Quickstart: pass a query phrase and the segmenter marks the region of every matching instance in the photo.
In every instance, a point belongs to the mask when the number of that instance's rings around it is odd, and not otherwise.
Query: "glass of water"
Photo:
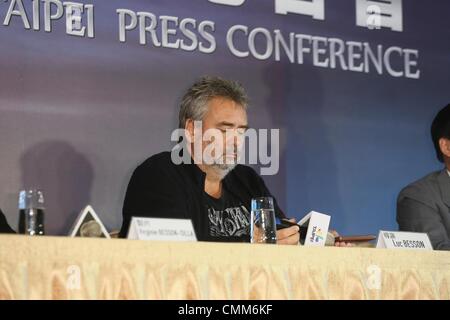
[[[44,209],[44,199],[43,194],[41,190],[32,189],[30,190],[24,190],[20,191],[19,198],[19,229],[18,227],[19,234],[22,234],[34,236],[40,236],[45,234],[44,225]]]
[[[276,226],[275,213],[273,201],[273,197],[261,197],[252,199],[251,204],[251,215],[250,238],[250,243],[257,243],[276,244],[277,240],[276,235]]]

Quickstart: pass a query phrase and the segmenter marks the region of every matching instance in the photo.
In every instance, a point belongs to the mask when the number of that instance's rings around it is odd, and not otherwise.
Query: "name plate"
[[[175,219],[151,218],[133,217],[130,224],[127,239],[136,240],[172,241],[197,241],[194,229],[191,220],[187,219]]]
[[[392,231],[380,231],[378,237],[377,244],[376,248],[398,249],[419,250],[433,250],[431,243],[427,234],[425,233],[406,232]]]
[[[313,211],[312,211],[305,216],[305,217],[300,220],[298,224],[302,226],[307,226],[307,232],[306,237],[304,243],[305,246],[325,246],[331,217],[328,215]]]

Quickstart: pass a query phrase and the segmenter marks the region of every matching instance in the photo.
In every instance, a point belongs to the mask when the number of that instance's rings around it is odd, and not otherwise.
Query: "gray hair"
[[[248,106],[248,97],[242,85],[236,81],[223,79],[219,77],[213,77],[205,76],[191,86],[182,98],[179,116],[179,128],[185,128],[186,121],[189,119],[196,120],[202,120],[208,109],[208,103],[212,98],[221,97],[229,99],[240,105],[246,110]]]

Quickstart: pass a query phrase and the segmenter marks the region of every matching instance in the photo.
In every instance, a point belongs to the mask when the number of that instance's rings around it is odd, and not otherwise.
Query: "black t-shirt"
[[[209,235],[214,241],[235,242],[248,242],[250,238],[249,236],[250,228],[250,213],[247,208],[243,205],[242,201],[232,193],[228,192],[227,188],[223,188],[221,197],[217,199],[204,192],[205,205],[208,215],[207,215],[209,226]]]
[[[251,198],[272,196],[261,177],[249,166],[238,165],[222,180],[223,194],[221,198],[216,200],[205,195],[205,174],[196,164],[174,164],[171,159],[171,152],[162,152],[151,157],[136,168],[130,180],[126,193],[123,208],[123,222],[119,237],[126,237],[132,217],[145,217],[183,219],[191,219],[198,241],[234,241],[238,242],[249,241],[249,232],[244,228],[250,219]],[[275,213],[277,217],[285,217],[274,198]]]

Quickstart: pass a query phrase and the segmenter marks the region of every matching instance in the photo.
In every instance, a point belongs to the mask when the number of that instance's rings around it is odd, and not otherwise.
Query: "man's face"
[[[242,147],[245,132],[248,127],[247,118],[247,114],[244,108],[239,104],[227,98],[216,97],[211,99],[208,103],[208,110],[203,119],[202,124],[203,134],[202,149],[202,153],[204,157],[211,157],[214,166],[222,170],[231,170],[237,163],[239,152]],[[202,138],[195,134],[195,140]]]
[[[439,143],[440,149],[443,155],[444,161],[444,163],[448,166],[450,163],[450,139],[445,138],[441,138],[439,141]]]

